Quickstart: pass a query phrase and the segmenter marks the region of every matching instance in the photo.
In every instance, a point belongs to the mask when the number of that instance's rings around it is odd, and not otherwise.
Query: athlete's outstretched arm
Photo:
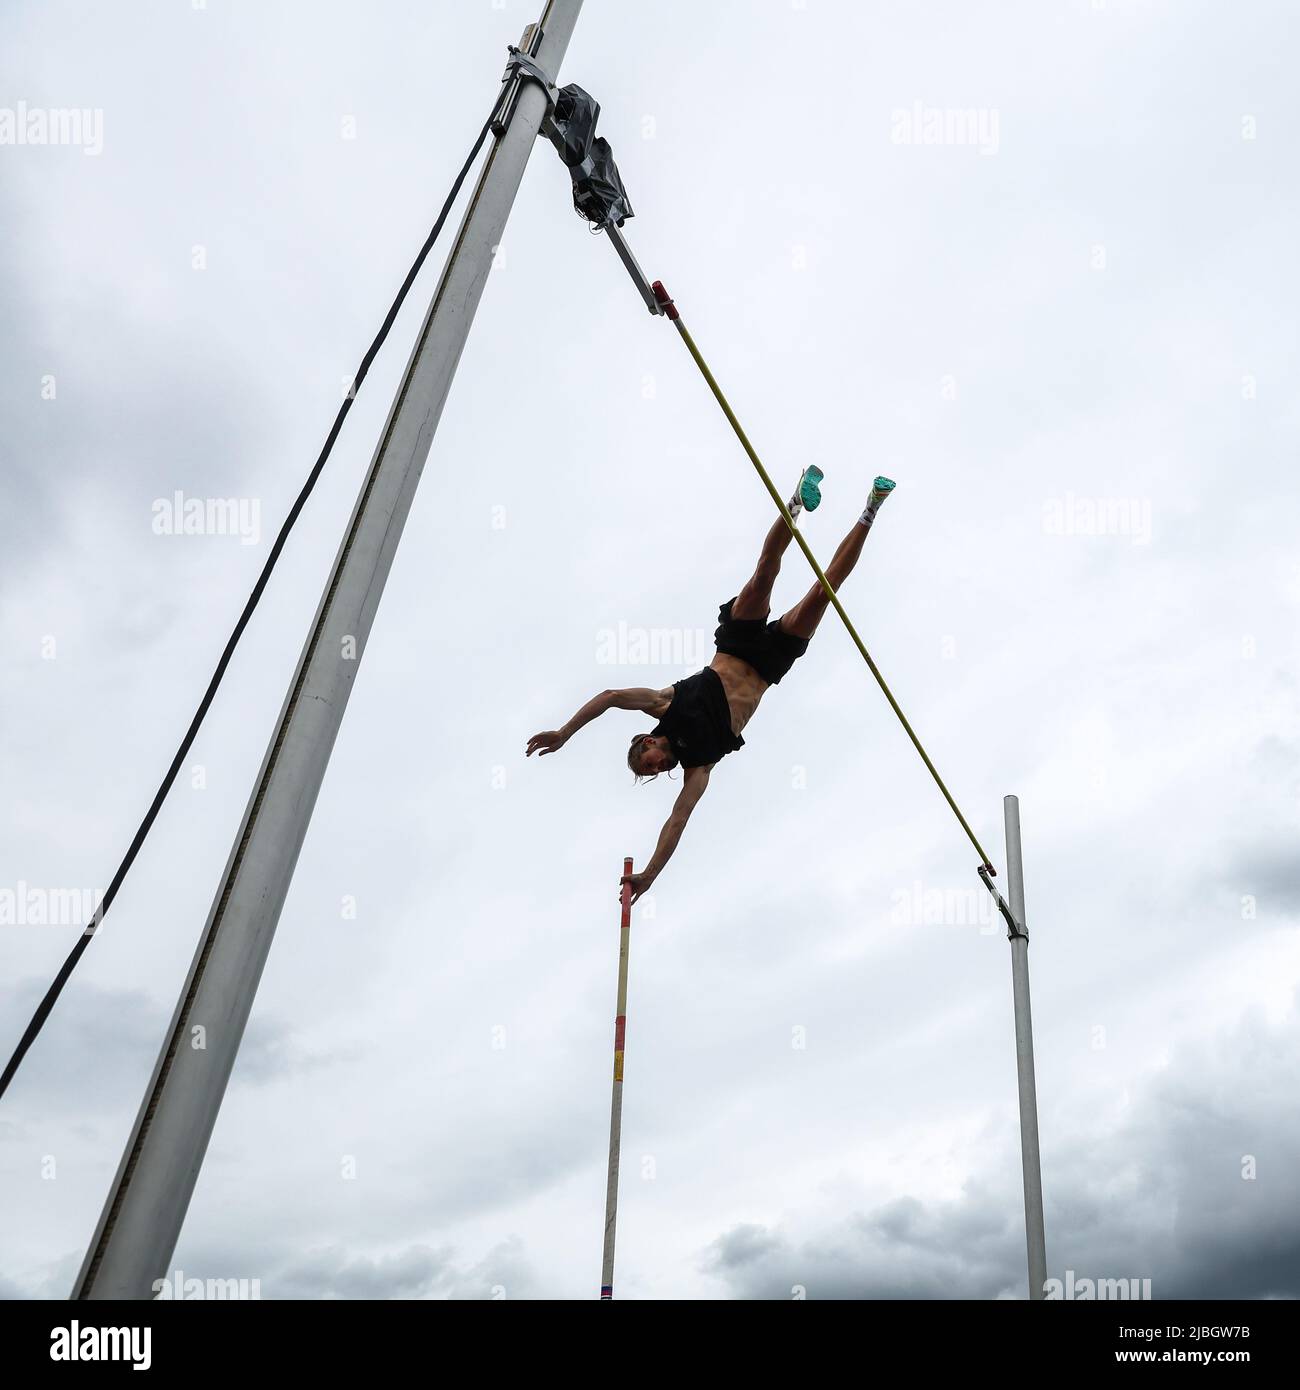
[[[560,749],[576,731],[612,708],[644,711],[658,717],[666,711],[673,694],[671,687],[666,690],[655,690],[647,688],[611,689],[603,691],[584,704],[561,729],[535,734],[529,741],[525,756],[538,752],[543,756]]]
[[[639,873],[625,876],[619,881],[631,884],[634,902],[649,889],[677,847],[690,816],[707,788],[712,766],[686,769],[682,787],[669,818],[661,831],[654,853],[645,868]]]

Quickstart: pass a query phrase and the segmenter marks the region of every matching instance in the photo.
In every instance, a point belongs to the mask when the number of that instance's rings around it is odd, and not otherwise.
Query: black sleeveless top
[[[697,673],[673,684],[674,694],[668,710],[651,733],[666,736],[683,769],[710,765],[744,745],[744,739],[732,732],[730,708],[722,681],[714,669],[707,667]]]

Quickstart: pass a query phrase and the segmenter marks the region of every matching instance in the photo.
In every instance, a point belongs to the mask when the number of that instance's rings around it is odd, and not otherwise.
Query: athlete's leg
[[[780,619],[780,628],[793,635],[804,638],[811,638],[830,603],[819,581],[814,583],[804,597]],[[859,521],[841,543],[825,572],[832,589],[838,592],[840,586],[852,571],[862,551],[869,529]]]
[[[781,560],[793,537],[784,519],[779,517],[767,533],[754,573],[742,588],[732,607],[732,617],[736,619],[766,619],[770,610],[771,593],[781,565]],[[814,510],[820,502],[820,484],[824,476],[821,469],[811,466],[802,473],[788,507],[793,518],[797,518],[801,509]]]
[[[755,570],[740,591],[732,606],[732,617],[738,619],[765,619],[769,613],[771,593],[781,565],[782,558],[792,539],[792,534],[783,518],[778,517],[766,536]]]
[[[895,485],[887,479],[877,479],[865,511],[843,540],[825,571],[830,586],[835,593],[853,570],[860,556],[878,507]],[[797,637],[812,638],[829,605],[829,599],[819,581],[814,583],[805,596],[780,619],[780,628]]]

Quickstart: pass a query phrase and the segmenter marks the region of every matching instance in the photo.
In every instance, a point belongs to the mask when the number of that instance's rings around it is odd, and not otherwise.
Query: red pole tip
[[[655,281],[652,285],[652,289],[661,308],[670,321],[675,321],[679,318],[679,314],[675,307],[674,302],[669,295],[661,281]]]

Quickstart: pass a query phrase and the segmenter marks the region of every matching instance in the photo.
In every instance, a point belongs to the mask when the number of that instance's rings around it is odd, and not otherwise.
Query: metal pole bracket
[[[520,46],[509,46],[509,58],[501,81],[510,85],[499,114],[492,124],[492,132],[499,137],[505,132],[517,102],[523,81],[535,81],[543,90],[547,99],[547,118],[554,109],[558,96],[558,89],[550,76],[536,60],[534,55],[541,42],[542,32],[538,25],[530,25],[523,35]]]
[[[1016,919],[1010,907],[992,882],[989,867],[982,864],[977,871],[982,881],[995,900],[999,911],[1007,923],[1009,941],[1019,938],[1028,942],[1029,938],[1027,928]]]

